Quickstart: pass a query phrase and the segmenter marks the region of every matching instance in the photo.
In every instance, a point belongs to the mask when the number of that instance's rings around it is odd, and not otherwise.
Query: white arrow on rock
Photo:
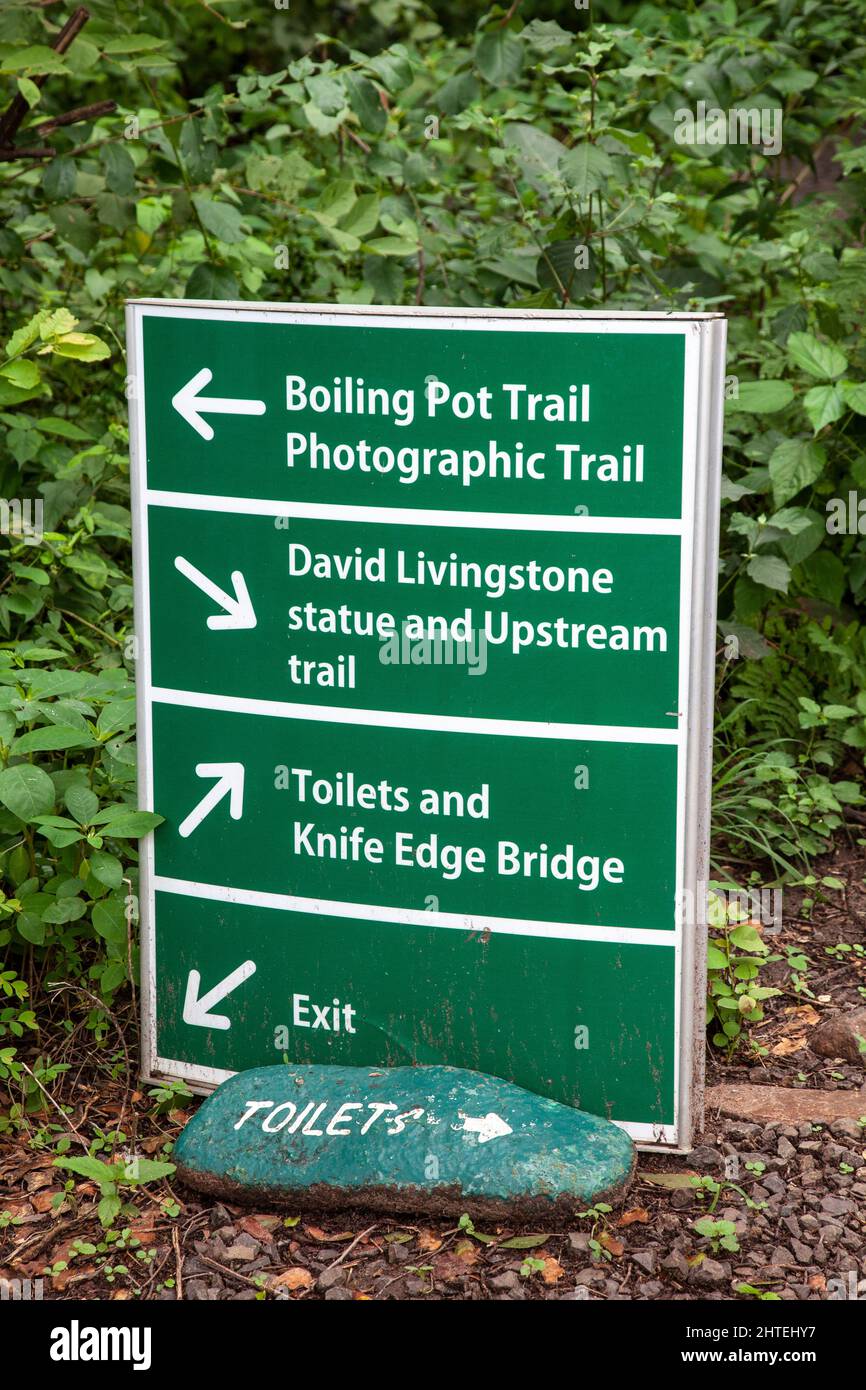
[[[256,964],[249,959],[231,973],[212,989],[200,998],[199,993],[201,978],[200,971],[191,970],[188,978],[183,1013],[183,1021],[191,1026],[208,1027],[223,1030],[230,1029],[231,1019],[226,1015],[210,1013],[211,1008],[222,1000],[256,971]]]
[[[490,1112],[484,1117],[475,1118],[467,1116],[462,1112],[457,1113],[463,1121],[462,1129],[466,1132],[474,1132],[478,1134],[478,1140],[479,1144],[513,1133],[512,1128],[500,1117],[495,1112]]]
[[[209,384],[213,375],[209,368],[203,368],[190,379],[172,398],[172,405],[187,423],[191,425],[201,437],[209,442],[215,435],[211,425],[202,418],[202,414],[263,415],[266,410],[266,402],[255,399],[208,397],[199,395],[200,390]]]
[[[244,768],[241,763],[226,762],[224,763],[200,763],[195,766],[196,775],[200,777],[218,779],[213,786],[179,826],[180,837],[188,837],[214,808],[228,794],[230,798],[229,807],[231,818],[238,821],[243,814]]]
[[[213,630],[250,629],[256,627],[257,619],[242,571],[233,571],[231,577],[235,595],[229,594],[210,580],[199,570],[181,555],[175,558],[175,568],[226,611],[221,614],[210,615],[207,619],[207,626]]]

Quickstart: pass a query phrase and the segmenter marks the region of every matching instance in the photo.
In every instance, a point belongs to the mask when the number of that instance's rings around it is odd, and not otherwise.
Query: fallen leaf
[[[142,1222],[138,1223],[131,1223],[130,1228],[131,1235],[139,1240],[142,1248],[147,1249],[154,1247],[157,1243],[157,1238],[156,1233],[151,1225]]]
[[[409,1233],[401,1231],[390,1232],[385,1234],[384,1238],[386,1242],[400,1244],[408,1243],[414,1238],[413,1233]]]
[[[500,1249],[531,1249],[544,1244],[550,1237],[545,1234],[532,1234],[534,1235],[519,1236],[513,1237],[501,1242],[499,1246]]]
[[[239,1224],[241,1229],[246,1233],[250,1235],[256,1240],[261,1242],[270,1243],[272,1238],[270,1229],[264,1225],[260,1219],[254,1216],[243,1217]],[[270,1218],[275,1223],[279,1218]]]
[[[434,1267],[434,1276],[438,1282],[446,1283],[465,1275],[470,1267],[477,1262],[479,1255],[478,1249],[467,1242],[463,1242],[463,1248],[458,1247],[456,1251],[446,1253],[437,1260]]]
[[[346,1231],[335,1233],[327,1233],[317,1227],[305,1225],[304,1230],[315,1240],[321,1243],[326,1243],[343,1242],[349,1240],[354,1239],[356,1232]]]
[[[32,1206],[35,1211],[41,1213],[47,1212],[51,1210],[54,1197],[61,1193],[62,1189],[57,1188],[53,1189],[45,1189],[34,1194],[32,1201]]]
[[[268,1289],[283,1287],[290,1290],[307,1289],[311,1288],[313,1284],[313,1277],[310,1271],[299,1265],[288,1269],[268,1282]]]
[[[818,1291],[824,1291],[826,1288],[826,1277],[821,1274],[815,1274],[809,1278],[808,1283],[809,1287]]]
[[[543,1282],[548,1285],[555,1285],[565,1272],[563,1268],[555,1258],[551,1257],[546,1257],[543,1262],[544,1267],[541,1272]]]
[[[624,1251],[624,1245],[609,1232],[605,1231],[598,1237],[599,1243],[607,1249],[611,1255],[618,1257],[622,1255]]]
[[[56,1180],[57,1175],[56,1170],[52,1168],[35,1169],[29,1172],[25,1177],[24,1182],[24,1186],[27,1192],[33,1192],[50,1185]]]
[[[432,1231],[424,1229],[420,1233],[418,1239],[418,1248],[421,1253],[430,1253],[439,1249],[443,1242]]]
[[[669,1190],[689,1189],[694,1186],[692,1179],[699,1176],[696,1172],[688,1172],[662,1173],[639,1173],[640,1178],[644,1181]]]
[[[649,1221],[649,1214],[647,1210],[642,1208],[637,1208],[628,1211],[622,1214],[617,1223],[620,1226],[627,1226],[638,1222],[645,1223]]]
[[[466,1239],[459,1242],[456,1246],[454,1252],[456,1258],[467,1265],[474,1265],[480,1256],[476,1246],[470,1240]]]
[[[802,1049],[805,1044],[805,1036],[783,1038],[770,1049],[771,1055],[784,1057],[795,1053]]]
[[[819,1022],[821,1015],[809,1004],[801,1006],[789,1006],[785,1008],[784,1012],[789,1015],[793,1015],[797,1017],[802,1024],[811,1026]]]

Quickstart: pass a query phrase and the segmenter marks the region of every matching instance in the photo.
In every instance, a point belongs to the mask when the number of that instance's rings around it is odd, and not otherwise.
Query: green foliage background
[[[730,325],[720,604],[717,840],[725,864],[769,861],[771,876],[802,876],[859,800],[866,731],[866,543],[832,501],[866,489],[866,252],[863,248],[865,174],[862,0],[638,5],[621,0],[583,10],[569,3],[478,7],[407,0],[292,0],[291,7],[241,0],[87,0],[91,19],[63,58],[49,48],[73,5],[6,1],[0,13],[0,71],[7,104],[18,94],[29,108],[15,141],[55,153],[0,162],[0,498],[43,501],[43,543],[0,534],[0,948],[7,956],[0,978],[0,1074],[35,1108],[50,1062],[26,1070],[16,1050],[52,980],[78,980],[96,1039],[107,1036],[106,1007],[136,976],[135,838],[156,821],[135,811],[132,599],[123,300],[134,296],[491,306],[544,306],[725,311]],[[676,112],[698,102],[783,112],[783,153],[776,159],[749,145],[681,145],[675,140]],[[99,100],[117,103],[114,113],[40,133],[39,122]]]

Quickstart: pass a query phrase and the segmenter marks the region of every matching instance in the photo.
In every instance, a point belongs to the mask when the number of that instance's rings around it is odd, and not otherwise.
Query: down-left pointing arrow
[[[219,1003],[229,994],[255,972],[257,966],[249,959],[227,976],[206,994],[199,996],[201,977],[199,970],[191,970],[188,977],[183,1013],[183,1021],[192,1026],[207,1027],[223,1030],[230,1029],[231,1021],[228,1016],[210,1012],[214,1005]]]

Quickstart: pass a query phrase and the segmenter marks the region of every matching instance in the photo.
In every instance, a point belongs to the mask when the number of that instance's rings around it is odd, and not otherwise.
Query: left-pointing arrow
[[[207,626],[213,630],[250,629],[256,626],[257,620],[243,573],[239,571],[233,571],[231,577],[235,595],[229,594],[210,580],[199,570],[181,555],[175,558],[175,568],[224,609],[224,613],[211,615],[207,619]]]
[[[206,1027],[223,1030],[230,1029],[231,1019],[226,1015],[210,1013],[211,1008],[221,1001],[256,971],[256,964],[249,959],[227,976],[218,984],[204,995],[199,996],[201,977],[199,970],[191,970],[188,978],[183,1013],[183,1021],[191,1026]]]
[[[200,763],[195,766],[196,775],[203,778],[214,778],[218,779],[212,787],[179,826],[180,837],[187,838],[226,795],[230,796],[229,808],[232,819],[237,820],[241,818],[243,808],[244,768],[242,764],[234,762],[224,763]]]
[[[209,368],[203,368],[190,379],[172,398],[172,405],[187,423],[205,440],[210,441],[214,436],[214,428],[201,417],[205,414],[260,415],[266,412],[266,402],[257,399],[206,397],[199,394],[202,388],[209,384],[213,375]]]

